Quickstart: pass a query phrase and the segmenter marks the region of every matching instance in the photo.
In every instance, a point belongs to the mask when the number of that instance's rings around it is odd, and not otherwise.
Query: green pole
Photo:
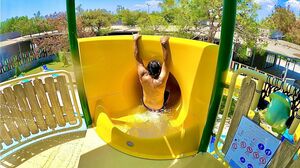
[[[76,78],[78,92],[85,121],[86,121],[86,125],[88,126],[92,124],[92,120],[90,115],[87,101],[85,93],[83,81],[81,73],[81,68],[79,55],[77,39],[76,17],[75,10],[75,0],[66,0],[67,13],[68,29],[68,34],[70,46],[70,50],[71,52],[74,69],[74,71]]]
[[[221,37],[220,45],[219,50],[217,66],[215,78],[214,87],[208,114],[206,123],[203,131],[201,140],[198,152],[206,152],[209,144],[210,138],[213,132],[212,132],[216,118],[222,95],[224,86],[231,57],[231,54],[235,24],[236,12],[236,0],[223,0],[223,14],[222,18]]]

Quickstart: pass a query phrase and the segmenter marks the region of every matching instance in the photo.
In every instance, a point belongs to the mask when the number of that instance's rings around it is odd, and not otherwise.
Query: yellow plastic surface
[[[166,118],[163,130],[154,123],[149,125],[149,120],[152,114],[148,112],[142,105],[142,96],[141,87],[138,80],[137,73],[136,61],[133,55],[133,43],[132,36],[109,36],[105,37],[82,38],[78,40],[84,85],[91,115],[98,135],[109,144],[119,150],[128,154],[144,158],[159,159],[169,159],[182,157],[195,154],[198,148],[207,116],[209,104],[212,92],[217,61],[218,47],[213,44],[202,42],[176,38],[170,38],[171,57],[170,72],[175,78],[179,85],[181,95],[179,100],[169,108],[168,113],[160,115],[153,113],[154,117],[160,116]],[[159,36],[142,36],[141,53],[145,65],[152,59],[162,60],[162,53]],[[161,133],[158,136],[157,131]],[[170,95],[172,98],[172,91]]]
[[[236,83],[236,88],[240,89],[242,84],[242,82],[245,77],[241,75],[240,74],[237,78]],[[232,71],[228,71],[227,73],[226,82],[225,80],[226,85],[228,85],[229,86],[231,82],[231,78],[234,72]]]

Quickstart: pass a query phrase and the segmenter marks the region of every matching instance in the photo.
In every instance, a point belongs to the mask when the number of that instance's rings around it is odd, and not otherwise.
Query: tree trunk
[[[209,28],[210,26],[208,37],[208,42],[209,42],[213,43],[216,32],[216,27],[214,25],[215,20],[214,15],[212,19],[211,17],[210,25]]]

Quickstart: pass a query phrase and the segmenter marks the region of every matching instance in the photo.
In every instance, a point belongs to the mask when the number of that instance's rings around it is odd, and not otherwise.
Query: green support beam
[[[75,0],[66,0],[67,13],[68,29],[68,34],[70,46],[70,49],[72,57],[73,64],[75,76],[76,76],[77,88],[78,91],[81,104],[85,121],[87,126],[89,126],[92,124],[92,120],[90,115],[87,101],[82,77],[80,61],[78,48],[77,35],[76,19],[75,8]]]
[[[223,91],[227,74],[228,67],[231,59],[232,51],[233,38],[235,26],[236,11],[236,7],[237,3],[236,0],[223,0],[223,12],[222,21],[221,34],[221,38],[218,57],[217,68],[212,96],[206,123],[203,131],[201,140],[198,152],[206,152],[209,144],[210,138],[211,137],[218,110],[222,96]]]

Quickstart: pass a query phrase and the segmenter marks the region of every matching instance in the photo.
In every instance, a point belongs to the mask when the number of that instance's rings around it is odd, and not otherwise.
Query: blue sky
[[[1,21],[5,20],[12,17],[19,16],[27,16],[32,17],[35,12],[40,11],[41,15],[45,15],[61,11],[66,11],[65,0],[9,0],[0,0],[1,13],[0,18]],[[76,6],[82,4],[82,9],[88,9],[103,8],[113,12],[116,10],[117,5],[121,5],[127,8],[134,10],[143,10],[148,11],[148,6],[145,4],[150,4],[149,9],[151,11],[155,10],[159,10],[158,4],[161,0],[75,0]]]
[[[45,15],[61,11],[65,11],[66,6],[65,5],[65,0],[5,0],[0,0],[0,20],[3,21],[9,18],[17,16],[27,16],[32,17],[35,12],[40,11],[42,15]],[[147,4],[149,4],[149,10],[151,11],[155,10],[159,10],[158,3],[162,0],[75,0],[76,5],[82,4],[83,9],[87,9],[104,8],[110,11],[115,11],[117,5],[121,5],[127,8],[135,10],[140,9],[138,10],[143,10],[147,11],[148,7]],[[274,8],[275,5],[285,6],[290,5],[290,9],[299,16],[300,12],[300,0],[253,0],[261,5],[262,9],[258,11],[258,19],[260,20],[264,18],[270,14]]]
[[[298,17],[300,14],[300,0],[255,0],[253,1],[259,4],[260,4],[261,8],[257,13],[258,13],[258,20],[260,20],[266,17],[271,14],[275,7],[275,5],[284,7],[288,7],[288,5],[291,11],[293,11]]]

